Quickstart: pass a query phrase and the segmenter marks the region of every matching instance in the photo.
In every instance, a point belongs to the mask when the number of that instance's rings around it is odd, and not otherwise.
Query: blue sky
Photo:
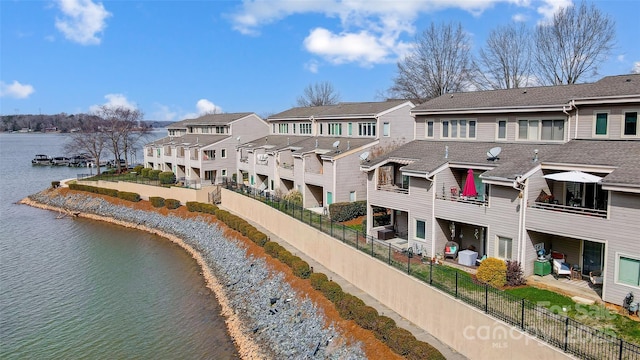
[[[521,20],[532,27],[550,17],[559,7],[573,4],[570,0],[413,0],[181,1],[114,1],[70,0],[34,1],[0,0],[0,114],[42,114],[91,112],[98,105],[111,104],[140,108],[149,120],[176,121],[214,110],[228,112],[254,112],[264,117],[293,107],[307,85],[326,81],[331,82],[343,101],[379,101],[392,83],[397,61],[407,51],[415,37],[432,22],[460,21],[472,39],[474,52],[482,46],[488,34],[495,26]],[[596,77],[640,71],[640,2],[633,0],[599,0],[593,4],[616,20],[616,48]]]

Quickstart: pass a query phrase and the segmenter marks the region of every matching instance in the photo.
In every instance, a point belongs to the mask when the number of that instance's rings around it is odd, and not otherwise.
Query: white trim
[[[495,140],[498,141],[507,141],[508,137],[508,126],[509,122],[507,118],[497,118],[495,122],[496,123],[495,132]],[[500,139],[499,134],[500,126],[499,126],[502,121],[506,122],[505,123],[505,137]]]
[[[593,138],[609,138],[610,132],[611,117],[611,113],[610,110],[594,110],[592,116],[593,121],[592,122],[592,129],[591,134]],[[600,114],[605,114],[607,115],[606,132],[604,135],[598,134],[596,134],[597,124],[597,116]]]
[[[568,136],[569,128],[568,130],[569,122],[567,119],[559,118],[555,116],[551,117],[516,117],[516,127],[515,140],[518,142],[535,142],[564,143]],[[544,121],[563,121],[563,135],[561,140],[542,139],[542,131],[543,127],[542,122]],[[520,138],[520,121],[528,121],[527,132],[527,138]],[[538,122],[537,133],[534,139],[530,139],[530,130],[531,132],[530,123],[533,122]]]
[[[415,218],[414,216],[413,221],[413,232],[412,236],[413,240],[418,240],[426,241],[427,237],[427,220],[426,220],[422,218]],[[424,224],[424,238],[421,238],[417,237],[417,225],[418,221],[422,221]]]
[[[435,125],[436,121],[432,119],[425,119],[425,135],[424,133],[425,139],[434,139],[435,137],[436,130],[435,129]],[[432,129],[432,134],[430,137],[428,132],[429,130],[429,124],[430,122],[432,126],[431,131]]]
[[[620,135],[622,139],[631,139],[640,138],[640,128],[639,124],[640,120],[640,109],[634,108],[630,108],[632,109],[624,109],[620,112],[622,113],[620,131]],[[634,135],[624,135],[625,127],[626,113],[631,113],[633,112],[637,113],[636,114],[636,134]]]
[[[459,140],[463,141],[476,140],[478,133],[478,122],[477,118],[440,118],[441,129],[440,134],[440,139],[444,139],[454,141]],[[470,130],[470,125],[473,121],[474,125],[475,132],[473,137],[469,136]],[[463,120],[465,123],[465,132],[464,136],[465,137],[461,136],[462,124]],[[453,128],[452,123],[455,122],[456,135],[452,137],[452,132]],[[447,122],[447,137],[444,136],[444,123]],[[434,128],[434,135],[435,133],[435,126]]]
[[[619,261],[621,256],[624,257],[631,259],[640,261],[640,256],[635,255],[631,255],[627,253],[616,252],[615,254],[614,263],[614,283],[617,285],[625,286],[627,287],[636,289],[640,289],[640,286],[629,285],[629,284],[619,282],[618,273],[619,275]]]

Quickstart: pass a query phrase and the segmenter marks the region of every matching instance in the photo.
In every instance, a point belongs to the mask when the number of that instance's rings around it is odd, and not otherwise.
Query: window
[[[359,136],[376,136],[376,125],[375,121],[370,123],[359,123],[358,126]]]
[[[254,185],[255,184],[254,179],[254,175],[251,175],[250,178],[250,185]]]
[[[312,130],[311,124],[307,123],[303,123],[305,124],[300,124],[300,134],[310,134],[312,133],[311,128]]]
[[[429,138],[433,138],[434,134],[434,122],[432,121],[427,121],[426,132],[426,137]]]
[[[270,190],[272,190],[273,192],[274,188],[274,180],[270,180]]]
[[[276,124],[274,124],[276,123],[272,124],[272,133],[274,133],[275,135],[276,131]]]
[[[340,123],[329,123],[328,126],[328,134],[331,135],[342,135],[342,124]]]
[[[227,157],[226,154],[226,149],[221,149],[221,158],[225,158]]]
[[[640,286],[640,260],[633,258],[620,255],[618,258],[617,281],[618,283],[623,284],[634,286]]]
[[[425,221],[416,219],[415,237],[419,239],[423,239],[423,241],[426,237],[425,235],[426,233],[426,225]]]
[[[383,125],[383,136],[388,137],[390,136],[390,123],[388,122],[384,122]]]
[[[624,127],[624,135],[627,136],[637,136],[639,135],[638,131],[637,122],[637,112],[625,112]]]
[[[319,134],[322,135],[323,133],[323,124],[321,123],[318,124],[319,130]]]
[[[292,131],[293,129],[293,134],[296,134],[296,123],[291,124],[293,125]]]
[[[403,175],[402,176],[402,189],[409,189],[409,176]]]
[[[226,169],[222,169],[221,172],[221,176],[226,177],[227,175],[227,171]]]
[[[351,191],[349,195],[349,201],[351,202],[355,202],[356,200],[356,193],[355,191]]]
[[[476,120],[451,120],[442,122],[443,132],[442,138],[448,138],[456,139],[475,138],[476,136]]]
[[[506,139],[507,135],[506,137],[507,128],[506,130],[507,125],[507,121],[505,120],[499,120],[497,123],[497,139]]]
[[[553,140],[560,141],[564,140],[564,120],[542,120],[541,123],[542,127],[541,128],[541,140]]]
[[[594,127],[594,136],[604,136],[608,135],[608,113],[597,113],[596,115]]]
[[[497,251],[498,249],[497,257],[503,259],[511,259],[512,253],[512,240],[513,239],[504,237],[498,236],[498,244]]]
[[[543,140],[560,141],[564,140],[564,120],[518,120],[518,140]]]
[[[288,132],[288,124],[284,123],[280,123],[282,124],[279,124],[279,133],[282,134],[287,134]]]
[[[348,136],[352,136],[352,123],[350,123],[352,122],[348,123]]]

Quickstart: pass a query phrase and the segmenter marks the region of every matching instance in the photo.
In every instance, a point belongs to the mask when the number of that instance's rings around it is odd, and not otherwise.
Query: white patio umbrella
[[[571,182],[588,183],[597,183],[601,181],[602,177],[574,170],[575,171],[571,171],[558,173],[546,175],[543,177],[545,178],[557,181]]]

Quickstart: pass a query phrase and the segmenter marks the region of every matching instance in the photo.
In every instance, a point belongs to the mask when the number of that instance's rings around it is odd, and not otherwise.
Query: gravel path
[[[340,333],[332,326],[326,326],[326,320],[321,310],[309,299],[299,294],[285,281],[282,274],[269,268],[264,260],[251,257],[237,241],[226,238],[219,227],[201,218],[191,220],[115,205],[102,199],[82,194],[69,194],[64,196],[48,190],[29,196],[30,201],[71,212],[91,214],[155,230],[174,236],[196,252],[211,272],[218,288],[213,291],[224,298],[230,313],[224,315],[240,319],[234,325],[236,333],[229,331],[239,347],[242,358],[303,359],[366,359],[361,343],[344,341],[346,335]],[[243,337],[260,348],[242,352]]]

